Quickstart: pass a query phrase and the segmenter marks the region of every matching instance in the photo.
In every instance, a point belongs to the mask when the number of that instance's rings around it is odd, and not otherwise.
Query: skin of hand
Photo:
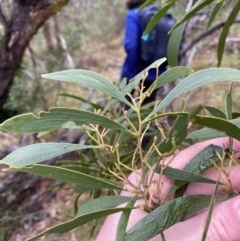
[[[240,236],[239,226],[240,220],[240,196],[236,196],[224,202],[215,205],[206,240],[209,241],[240,241]],[[204,210],[188,219],[178,223],[163,232],[167,241],[196,241],[201,240],[207,215],[207,210]],[[176,155],[170,164],[171,167],[181,169],[198,153],[206,147],[212,144],[225,148],[229,148],[229,137],[224,138],[218,138],[198,143],[182,151]],[[95,241],[114,241],[116,238],[116,232],[121,213],[117,213],[107,217]],[[160,197],[156,185],[151,185],[149,191],[149,195],[152,195],[153,201],[162,200],[170,189],[174,181],[158,174],[154,174],[153,180],[158,183],[161,179],[162,188]],[[216,185],[212,184],[190,183],[185,193],[186,195],[203,194],[212,194]],[[230,178],[232,187],[237,191],[240,191],[240,169],[237,165],[230,169],[226,168],[226,172],[231,172]],[[134,209],[131,213],[127,227],[128,230],[144,217],[148,214],[140,209]],[[214,169],[210,169],[201,175],[214,180],[218,180],[219,176],[219,172]],[[233,139],[233,150],[236,153],[233,158],[238,158],[240,155],[240,142]],[[140,176],[133,172],[128,178],[133,184],[137,184],[140,180]],[[221,195],[227,193],[223,185],[219,185],[217,193]],[[131,192],[122,191],[120,195],[123,196],[133,196]],[[150,239],[149,241],[161,241],[160,235]],[[139,199],[136,203],[136,206],[143,204],[144,200]],[[227,182],[222,176],[219,181],[225,183]],[[129,190],[133,188],[127,184],[124,187]],[[165,163],[173,157],[167,157]],[[123,204],[118,206],[121,207],[127,204]]]

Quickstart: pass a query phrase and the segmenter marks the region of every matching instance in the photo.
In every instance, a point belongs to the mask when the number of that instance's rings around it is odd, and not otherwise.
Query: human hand
[[[239,241],[240,239],[239,225],[240,221],[240,196],[236,196],[224,202],[215,205],[206,240]],[[167,241],[196,241],[201,240],[207,215],[207,211],[205,210],[184,221],[178,223],[163,232]],[[171,167],[181,169],[198,153],[206,147],[212,144],[225,148],[229,148],[229,138],[219,138],[198,143],[182,151],[176,155],[170,165]],[[101,229],[96,240],[97,241],[114,241],[115,239],[118,222],[122,213],[119,213],[108,216]],[[156,186],[158,185],[150,185],[149,194],[155,202],[160,201],[164,198],[170,189],[174,181],[154,173],[153,180],[158,183],[161,180],[162,187],[160,196]],[[185,193],[186,195],[205,194],[212,194],[214,190],[215,186],[214,184],[190,183]],[[232,188],[237,191],[240,191],[240,168],[235,166],[230,169],[230,180]],[[136,209],[131,212],[128,224],[127,230],[133,226],[139,221],[147,215],[147,213],[140,209]],[[217,170],[212,169],[203,173],[203,176],[214,180],[218,180],[219,174]],[[130,182],[136,185],[139,183],[140,177],[135,171],[128,178]],[[237,152],[234,157],[237,158],[240,156],[240,142],[233,140],[233,150]],[[224,186],[219,185],[217,193],[221,195],[226,193]],[[134,196],[131,192],[122,191],[120,195],[125,196]],[[160,235],[159,235],[149,240],[152,241],[161,241]],[[136,203],[137,206],[144,204],[144,200],[139,199]],[[132,190],[131,185],[125,185],[125,189]],[[226,181],[222,176],[219,181],[225,183]],[[126,206],[124,204],[119,206]]]

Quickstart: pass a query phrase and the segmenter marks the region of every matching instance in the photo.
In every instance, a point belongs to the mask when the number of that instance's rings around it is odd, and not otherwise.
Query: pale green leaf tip
[[[48,133],[50,132],[39,132],[37,136],[37,138],[39,138]]]

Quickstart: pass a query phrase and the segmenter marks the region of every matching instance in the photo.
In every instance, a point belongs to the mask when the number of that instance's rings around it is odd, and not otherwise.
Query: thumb
[[[239,241],[240,239],[239,222],[240,224],[240,197],[238,196],[222,203],[218,204],[214,207],[213,213],[211,219],[210,225],[208,230],[207,235],[206,241],[227,241],[225,240],[232,241]],[[180,241],[184,241],[201,240],[203,233],[204,227],[207,217],[207,211],[204,211],[199,214],[189,219],[179,223],[166,230],[164,233],[167,241],[173,241],[177,240]]]

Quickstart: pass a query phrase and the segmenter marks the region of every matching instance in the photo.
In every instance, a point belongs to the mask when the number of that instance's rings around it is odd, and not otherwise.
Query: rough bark
[[[3,107],[3,106],[6,101],[13,82],[14,75],[17,70],[20,66],[25,51],[30,41],[34,35],[43,24],[52,16],[61,10],[62,7],[71,0],[15,0],[13,4],[13,10],[10,19],[6,20],[3,13],[0,8],[0,20],[4,28],[4,35],[1,40],[0,51],[0,113]]]

